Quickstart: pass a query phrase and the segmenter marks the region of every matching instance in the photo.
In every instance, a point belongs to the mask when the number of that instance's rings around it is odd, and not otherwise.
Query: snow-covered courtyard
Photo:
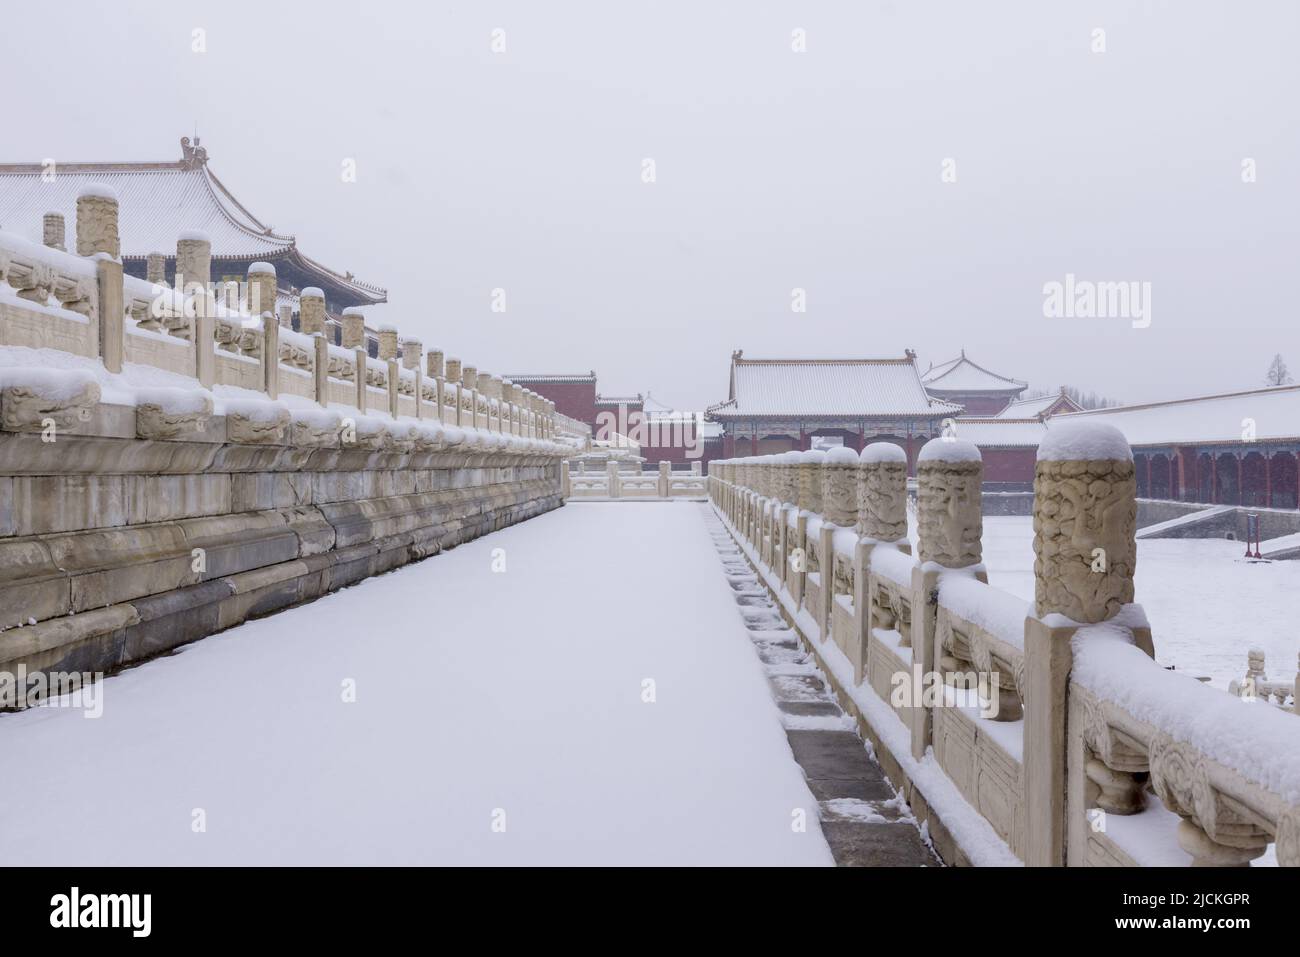
[[[0,751],[24,785],[0,791],[0,858],[8,864],[831,864],[831,854],[815,820],[815,802],[792,755],[778,714],[697,504],[574,504],[299,608],[246,624],[106,680],[102,718],[90,719],[73,709],[43,708],[0,717]],[[806,832],[790,826],[798,808],[811,820]]]
[[[1230,681],[1245,675],[1247,650],[1257,647],[1265,650],[1269,677],[1280,681],[1294,678],[1300,644],[1296,623],[1300,618],[1300,561],[1251,562],[1244,559],[1244,544],[1220,539],[1144,539],[1137,542],[1136,601],[1143,606],[1151,623],[1158,662],[1196,676],[1210,676],[1215,687],[1226,689]],[[1034,596],[1033,520],[1029,517],[984,517],[983,545],[990,584],[1032,602]]]

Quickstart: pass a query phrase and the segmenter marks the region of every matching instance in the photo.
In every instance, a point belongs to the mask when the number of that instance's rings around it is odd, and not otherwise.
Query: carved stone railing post
[[[329,370],[329,344],[323,332],[313,335],[313,378],[315,398],[318,404],[328,407],[330,401]]]
[[[1035,607],[1024,628],[1024,758],[1026,825],[1026,865],[1055,866],[1063,865],[1066,835],[1068,687],[1072,662],[1071,641],[1080,624],[1107,621],[1133,600],[1133,574],[1135,561],[1136,483],[1131,451],[1123,435],[1111,425],[1084,422],[1053,425],[1038,450],[1034,487]],[[1141,772],[1130,763],[1122,767],[1094,768],[1088,776],[1115,814],[1140,808],[1140,784],[1131,776]],[[1134,632],[1138,643],[1150,651],[1150,631]]]
[[[386,362],[386,381],[388,397],[388,408],[390,416],[395,419],[400,417],[400,394],[399,390],[400,376],[400,367],[396,357],[389,357]]]
[[[855,620],[854,646],[848,650],[855,667],[855,683],[861,683],[865,676],[873,620],[871,574],[871,554],[876,547],[894,548],[910,554],[911,547],[907,537],[906,495],[907,461],[904,451],[893,443],[879,442],[867,445],[861,453],[857,478],[858,521],[856,530],[859,536],[854,555],[853,599]],[[910,634],[910,630],[900,629],[900,634]]]
[[[378,334],[378,357],[382,362],[398,358],[398,332],[395,326],[385,325],[380,327]]]
[[[359,412],[363,415],[367,413],[369,404],[368,379],[368,367],[369,357],[367,349],[363,347],[354,349],[355,380],[356,392],[356,404]]]
[[[262,340],[261,364],[264,390],[270,399],[278,399],[279,367],[279,326],[273,314],[268,312],[261,317]]]
[[[606,466],[607,494],[609,498],[619,498],[621,495],[621,488],[617,462],[613,460],[608,460]]]
[[[904,449],[892,443],[879,442],[869,444],[860,455],[861,464],[858,476],[858,534],[877,543],[892,543],[909,552],[906,506],[907,459]]]
[[[194,307],[193,343],[195,350],[195,373],[201,385],[210,389],[215,381],[215,301],[210,291],[211,277],[211,243],[206,234],[196,231],[189,231],[181,234],[177,241],[176,262],[176,285],[178,290],[190,299]]]
[[[432,380],[437,414],[437,419],[440,423],[444,421],[444,376],[444,351],[435,349],[428,352],[426,359],[426,375]]]
[[[461,413],[460,425],[477,428],[477,398],[475,391],[477,380],[477,368],[471,365],[462,365],[459,398]]]
[[[166,257],[164,253],[155,251],[148,254],[146,268],[146,280],[150,283],[157,286],[166,286]]]
[[[77,255],[84,257],[96,257],[96,274],[98,298],[97,325],[98,353],[109,372],[121,372],[125,346],[125,304],[118,224],[118,200],[112,188],[99,184],[91,184],[83,189],[77,199],[76,214]]]
[[[448,357],[446,361],[445,383],[458,388],[447,390],[445,385],[444,403],[450,404],[452,411],[452,423],[459,426],[461,422],[460,415],[460,402],[458,390],[462,374],[461,361],[455,357]]]
[[[822,511],[826,520],[840,528],[855,528],[858,518],[857,492],[859,459],[856,452],[846,447],[839,447],[827,452],[823,467]]]
[[[364,314],[358,307],[348,307],[343,312],[341,318],[342,327],[340,344],[343,348],[351,350],[362,349],[366,348],[365,326]]]
[[[799,478],[799,492],[798,503],[801,510],[819,515],[822,513],[822,465],[827,454],[821,450],[810,450],[800,453]]]
[[[942,649],[937,631],[937,596],[940,577],[946,569],[972,569],[977,580],[988,581],[982,569],[982,457],[976,445],[944,435],[928,441],[917,456],[918,499],[917,503],[918,563],[912,570],[911,626],[913,663],[919,666],[923,675],[969,670],[969,664]],[[932,740],[933,716],[930,709],[922,707],[911,710],[912,755],[919,758]]]
[[[423,352],[423,346],[421,340],[408,338],[401,343],[401,363],[404,369],[415,370],[420,367],[420,362]]]
[[[66,226],[64,217],[61,213],[53,212],[46,212],[43,218],[43,245],[66,252]]]
[[[274,265],[264,262],[255,262],[249,266],[247,274],[247,306],[250,317],[260,321],[263,316],[269,314],[274,316],[277,303],[277,275]]]
[[[658,464],[658,495],[662,498],[668,498],[671,494],[671,462],[662,459]]]
[[[79,194],[76,206],[76,223],[77,255],[83,257],[103,255],[113,259],[120,259],[119,218],[118,201],[115,191],[104,184],[88,184]]]
[[[476,405],[476,413],[481,406],[483,415],[482,428],[492,431],[492,416],[491,407],[493,380],[491,374],[485,371],[479,371],[475,384],[477,396]]]
[[[325,332],[326,310],[326,304],[323,291],[316,287],[307,287],[300,292],[299,311],[299,331],[306,335],[311,335]]]

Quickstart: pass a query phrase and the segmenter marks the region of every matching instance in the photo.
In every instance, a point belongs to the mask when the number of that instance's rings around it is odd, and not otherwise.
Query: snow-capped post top
[[[361,310],[356,307],[348,307],[341,313],[341,321],[342,327],[340,344],[343,348],[355,350],[365,348],[365,339],[364,316]]]
[[[277,280],[274,266],[264,262],[255,262],[248,267],[248,308],[251,315],[258,317],[273,315],[276,307]]]
[[[398,355],[398,332],[395,326],[387,324],[378,327],[378,357],[381,361],[396,360]]]
[[[1078,421],[1050,423],[1046,436],[1040,442],[1037,461],[1099,461],[1103,460],[1132,461],[1132,451],[1126,438],[1120,430],[1114,426],[1103,422]]]
[[[826,452],[826,463],[836,465],[856,465],[859,460],[858,454],[848,447],[841,446],[832,449]]]
[[[917,460],[918,490],[918,556],[922,562],[934,562],[946,568],[962,568],[981,563],[982,557],[982,459],[978,449],[971,443],[949,437],[931,439],[922,449]]]
[[[907,538],[906,504],[907,459],[903,449],[894,443],[876,442],[868,445],[862,452],[858,480],[858,534],[881,542],[897,542]]]
[[[178,234],[178,242],[203,243],[210,245],[211,241],[209,234],[201,230],[190,229],[192,230],[185,230]]]
[[[423,353],[423,345],[421,340],[414,338],[408,338],[401,342],[401,359],[404,369],[415,370],[419,368],[420,359]]]
[[[977,446],[970,442],[950,436],[941,436],[929,440],[922,448],[918,456],[918,462],[940,461],[953,463],[964,462],[982,462],[982,456]]]
[[[1136,483],[1131,451],[1124,436],[1114,427],[1093,421],[1051,425],[1040,447],[1035,470],[1034,493],[1035,608],[1038,618],[1057,613],[1077,622],[1096,623],[1113,617],[1134,599],[1133,577],[1136,558]]]
[[[891,442],[874,442],[867,445],[863,450],[860,457],[861,463],[872,464],[886,462],[897,462],[906,464],[906,454],[903,448]]]
[[[118,196],[116,190],[109,185],[99,182],[85,184],[78,192],[78,199],[87,198],[95,198],[99,199],[110,200],[115,203],[118,202]]]
[[[86,185],[79,193],[76,205],[76,232],[77,254],[84,257],[105,254],[115,259],[120,258],[120,247],[118,223],[118,202],[116,194],[112,188],[100,183]]]
[[[308,287],[300,291],[299,302],[300,331],[308,335],[318,332],[324,332],[326,316],[326,305],[323,291],[316,287]]]

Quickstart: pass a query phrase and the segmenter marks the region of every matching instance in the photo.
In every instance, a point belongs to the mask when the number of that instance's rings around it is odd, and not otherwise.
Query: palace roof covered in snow
[[[953,427],[956,436],[983,448],[1033,448],[1039,445],[1046,433],[1046,428],[1042,420],[1036,418],[1026,419],[1005,419],[1000,417],[982,418],[970,418],[962,417],[954,420]]]
[[[928,369],[922,377],[924,385],[930,392],[940,394],[982,392],[1018,393],[1029,387],[1026,382],[997,374],[971,361],[963,350],[958,357]]]
[[[211,240],[213,259],[271,262],[280,272],[293,271],[305,284],[325,287],[333,300],[360,305],[386,302],[386,290],[324,266],[302,253],[292,235],[277,233],[243,206],[208,167],[206,149],[183,138],[181,160],[158,162],[104,162],[0,164],[0,228],[41,243],[43,216],[51,212],[62,214],[70,232],[74,227],[77,196],[88,186],[101,183],[114,189],[119,200],[119,225],[122,259],[142,261],[155,251],[174,258],[177,237],[199,229]]]
[[[1165,446],[1275,440],[1300,440],[1300,385],[1278,387],[1057,415],[1047,420],[1049,429],[1060,423],[1083,421],[1105,422],[1118,428],[1132,446]]]
[[[745,359],[739,351],[732,356],[729,399],[708,409],[709,417],[716,420],[800,417],[890,418],[907,417],[932,418],[957,414],[962,407],[930,397],[922,384],[913,352],[901,358],[849,359]]]
[[[1081,407],[1063,391],[1057,393],[1016,400],[1011,402],[997,414],[997,418],[1018,419],[1028,419],[1069,412],[1082,411]]]

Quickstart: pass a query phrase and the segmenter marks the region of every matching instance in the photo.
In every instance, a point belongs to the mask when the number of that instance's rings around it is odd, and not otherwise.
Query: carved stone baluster
[[[1023,696],[1025,701],[1024,763],[1027,819],[1027,865],[1062,865],[1065,845],[1066,741],[1069,677],[1072,664],[1072,642],[1080,624],[1107,621],[1133,600],[1133,575],[1136,551],[1136,484],[1132,454],[1124,435],[1113,426],[1086,421],[1053,425],[1039,446],[1035,474],[1034,495],[1035,609],[1025,623]],[[1134,788],[1111,773],[1131,773],[1112,749],[1113,766],[1097,748],[1109,738],[1094,736],[1093,750],[1110,772],[1093,771],[1091,784],[1118,806],[1125,806]],[[1151,653],[1149,630],[1133,629],[1136,644]]]
[[[907,460],[904,450],[893,443],[879,442],[870,444],[861,452],[858,479],[858,534],[875,542],[896,543],[910,552],[907,535],[906,498]]]
[[[1161,733],[1149,745],[1149,762],[1153,788],[1166,806],[1182,817],[1177,834],[1179,844],[1193,859],[1193,866],[1243,867],[1266,851],[1272,836],[1233,808],[1214,787],[1203,758],[1198,751]]]

